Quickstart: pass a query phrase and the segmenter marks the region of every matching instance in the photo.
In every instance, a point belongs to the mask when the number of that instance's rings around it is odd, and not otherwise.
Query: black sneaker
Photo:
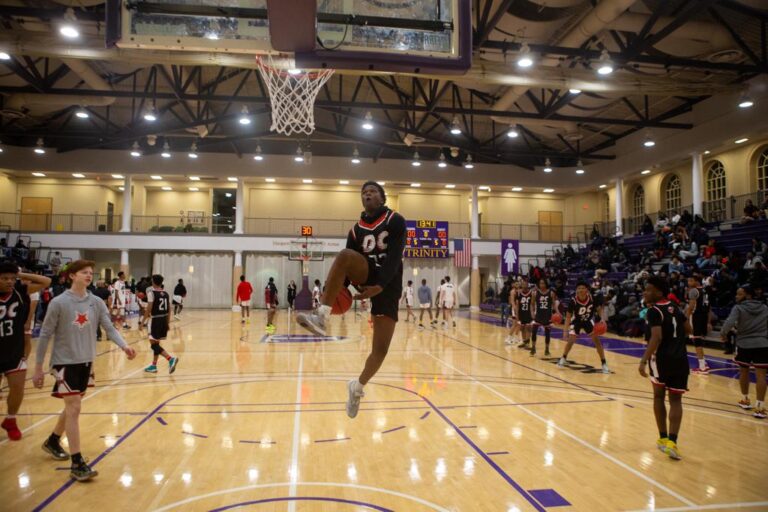
[[[545,354],[544,352],[545,357],[547,357],[551,356],[551,354],[549,350],[550,349],[545,349]]]
[[[89,480],[94,477],[98,475],[98,471],[94,470],[85,462],[81,462],[80,464],[73,464],[71,467],[71,471],[70,476],[74,479],[81,482]]]
[[[530,356],[535,356],[536,354],[536,350],[533,346],[530,350]]]
[[[55,441],[51,441],[48,437],[42,445],[42,449],[52,455],[54,459],[59,460],[65,460],[69,459],[69,455],[61,446],[59,442]]]

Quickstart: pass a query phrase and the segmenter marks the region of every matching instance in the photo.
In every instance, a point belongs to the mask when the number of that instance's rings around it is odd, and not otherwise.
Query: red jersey
[[[238,283],[237,291],[237,295],[238,301],[250,301],[253,289],[250,283],[246,281]]]

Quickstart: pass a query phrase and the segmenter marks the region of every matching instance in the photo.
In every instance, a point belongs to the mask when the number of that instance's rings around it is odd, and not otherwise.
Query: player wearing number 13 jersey
[[[398,318],[398,304],[402,294],[403,254],[406,243],[406,223],[402,216],[385,206],[387,196],[382,186],[373,181],[367,181],[361,189],[361,197],[364,210],[359,221],[350,230],[346,248],[336,256],[327,277],[325,289],[321,298],[321,304],[313,314],[301,313],[297,315],[297,322],[316,335],[324,336],[330,312],[338,294],[350,282],[358,288],[357,300],[371,299],[373,323],[372,350],[358,379],[348,382],[347,415],[353,419],[358,413],[360,399],[364,396],[363,387],[376,373],[385,359]]]
[[[588,285],[584,282],[578,282],[576,289],[576,294],[571,298],[566,317],[567,341],[563,354],[558,363],[559,368],[567,365],[567,357],[579,334],[583,333],[590,334],[600,359],[603,373],[610,373],[605,357],[601,341],[594,330],[595,318],[601,314],[601,304],[590,294]],[[564,338],[566,335],[566,330],[564,330]]]
[[[145,316],[149,321],[149,339],[153,355],[153,363],[145,368],[145,372],[150,373],[157,373],[157,363],[159,356],[165,357],[169,364],[169,374],[174,373],[179,360],[177,357],[173,357],[164,350],[160,343],[161,341],[166,339],[170,321],[171,309],[171,303],[169,294],[163,288],[163,283],[164,279],[162,275],[157,274],[152,276],[152,286],[146,290],[146,298],[148,305],[145,309]]]

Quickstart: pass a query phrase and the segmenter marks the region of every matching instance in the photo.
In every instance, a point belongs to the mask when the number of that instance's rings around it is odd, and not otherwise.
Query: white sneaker
[[[303,327],[314,334],[320,336],[326,336],[325,318],[323,315],[316,313],[299,313],[296,317],[297,322]]]
[[[180,320],[180,315],[176,314],[174,314],[174,319],[179,320]]]
[[[514,343],[514,338],[511,336],[507,336],[504,341],[504,343],[510,345]]]
[[[606,374],[610,374],[611,372],[607,364],[608,363],[603,363],[602,366],[602,373]]]
[[[347,415],[351,418],[355,418],[358,413],[361,398],[365,396],[363,390],[363,386],[356,380],[352,380],[348,382],[348,399],[346,403],[346,409]]]
[[[558,367],[563,368],[566,366],[567,362],[565,358],[563,357],[561,357],[558,362],[557,365]]]

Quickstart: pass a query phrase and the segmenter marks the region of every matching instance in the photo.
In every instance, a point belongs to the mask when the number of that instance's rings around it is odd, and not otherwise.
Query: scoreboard
[[[406,247],[404,253],[404,257],[415,258],[449,258],[448,237],[448,221],[420,220],[406,220],[407,234]]]

